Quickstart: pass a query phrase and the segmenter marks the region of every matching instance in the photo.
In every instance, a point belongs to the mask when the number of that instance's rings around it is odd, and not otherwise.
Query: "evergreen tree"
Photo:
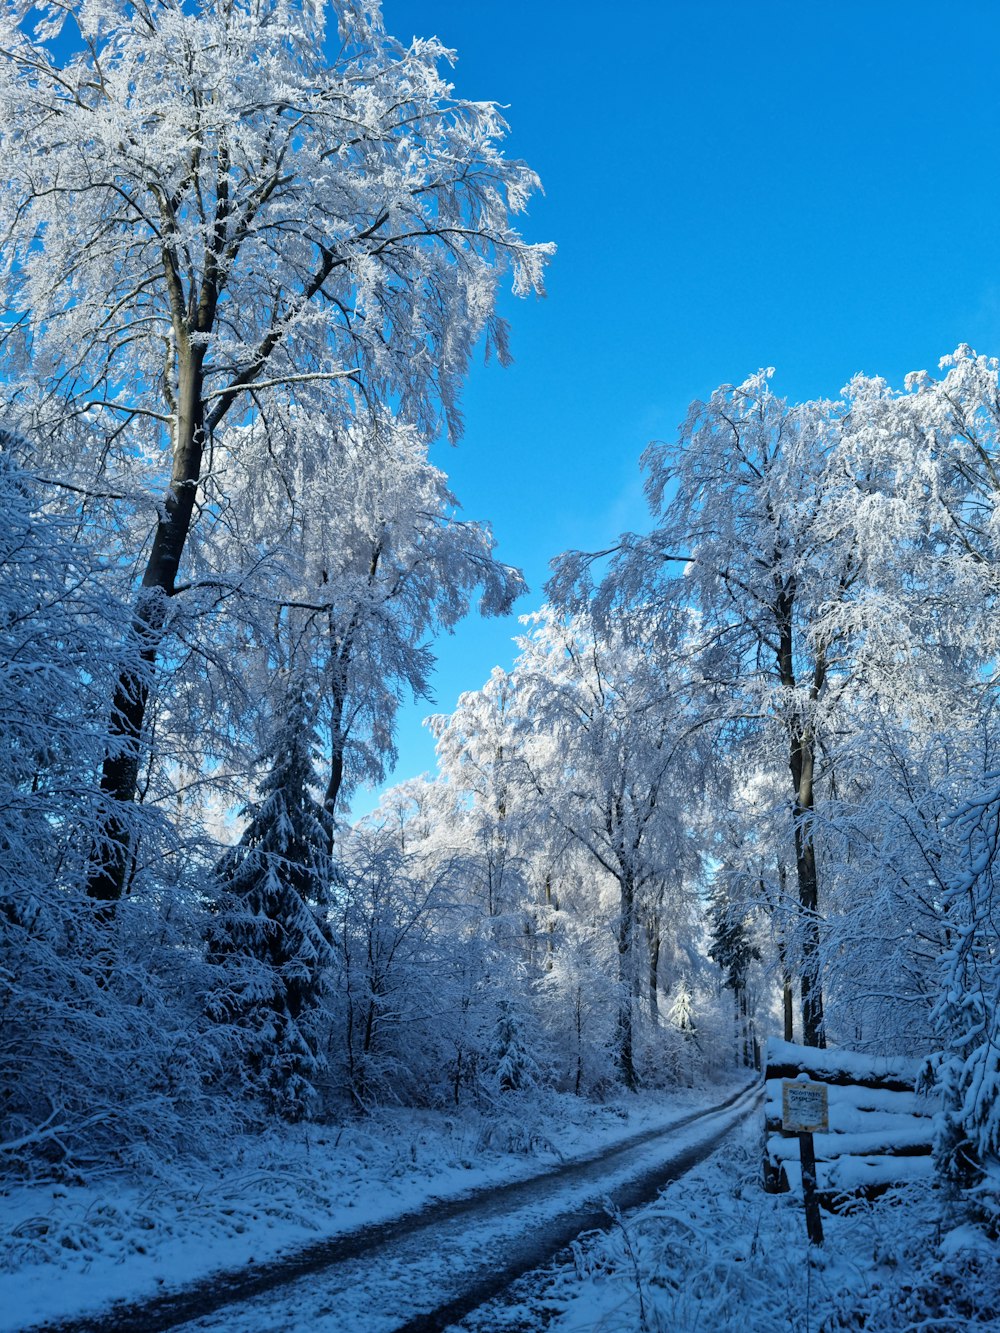
[[[263,759],[268,768],[258,803],[243,812],[251,817],[239,842],[223,856],[215,871],[219,888],[208,938],[210,957],[221,966],[221,982],[210,999],[212,1015],[246,1029],[247,1083],[287,1119],[297,1120],[307,1113],[315,1099],[315,1078],[320,1066],[315,1033],[315,1014],[332,948],[322,912],[330,871],[322,806],[316,795],[316,740],[310,699],[300,687],[292,687]]]
[[[501,1092],[522,1091],[540,1084],[543,1080],[542,1073],[530,1048],[526,1031],[526,1018],[515,999],[503,998],[498,1001],[492,1045],[488,1058],[492,1078]]]
[[[758,1047],[749,994],[749,977],[753,963],[761,960],[761,951],[754,942],[748,924],[747,914],[740,904],[730,901],[722,890],[713,896],[709,915],[711,938],[709,956],[720,968],[724,975],[724,986],[732,991],[734,996],[737,1039],[741,1052],[742,1063],[748,1067],[756,1067],[759,1061]]]

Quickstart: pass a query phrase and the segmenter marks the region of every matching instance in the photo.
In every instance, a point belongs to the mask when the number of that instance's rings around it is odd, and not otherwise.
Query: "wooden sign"
[[[782,1080],[782,1127],[785,1132],[802,1133],[827,1132],[829,1127],[828,1108],[828,1088],[822,1083],[791,1080]]]
[[[817,1173],[813,1133],[829,1131],[828,1090],[826,1084],[801,1080],[782,1080],[782,1127],[784,1131],[797,1134],[800,1146],[803,1194],[808,1239],[812,1245],[823,1245],[823,1232],[817,1193]]]

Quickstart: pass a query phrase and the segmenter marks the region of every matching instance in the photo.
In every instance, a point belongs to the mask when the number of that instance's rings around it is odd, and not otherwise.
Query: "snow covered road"
[[[713,1150],[730,1129],[758,1106],[762,1088],[754,1084],[715,1106],[530,1179],[479,1192],[385,1224],[367,1227],[315,1246],[289,1260],[216,1278],[193,1288],[104,1318],[46,1325],[60,1333],[148,1333],[166,1329],[225,1330],[229,1333],[342,1333],[423,1333],[444,1328],[498,1293],[521,1274],[548,1261],[581,1232],[607,1225],[606,1200],[623,1209],[638,1206]]]

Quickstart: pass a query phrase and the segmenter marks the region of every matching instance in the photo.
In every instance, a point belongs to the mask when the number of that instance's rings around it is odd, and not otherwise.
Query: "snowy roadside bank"
[[[266,1138],[235,1141],[225,1163],[161,1163],[144,1178],[112,1177],[85,1185],[16,1186],[0,1195],[0,1331],[11,1333],[32,1324],[92,1311],[120,1300],[141,1300],[196,1281],[218,1271],[273,1260],[314,1241],[417,1210],[433,1200],[457,1197],[483,1186],[526,1178],[554,1165],[672,1123],[740,1087],[740,1083],[643,1095],[601,1106],[551,1094],[495,1114],[388,1111],[339,1126],[300,1126]]]
[[[750,1122],[732,1134],[724,1149],[667,1187],[657,1202],[624,1218],[609,1219],[609,1230],[574,1248],[574,1262],[527,1276],[504,1300],[475,1313],[460,1327],[480,1333],[495,1327],[565,1333],[829,1333],[863,1329],[867,1333],[959,1333],[960,1329],[996,1329],[1000,1302],[1000,1247],[970,1227],[949,1223],[939,1192],[928,1181],[916,1181],[842,1214],[824,1213],[825,1246],[810,1261],[800,1198],[792,1194],[767,1195],[760,1186],[760,1128]]]

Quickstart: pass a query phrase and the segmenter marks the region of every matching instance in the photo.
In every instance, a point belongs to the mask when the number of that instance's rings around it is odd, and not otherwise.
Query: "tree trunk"
[[[733,990],[734,1002],[734,1016],[738,1057],[738,1063],[744,1067],[746,1063],[746,1029],[741,992],[738,986]]]
[[[813,831],[814,803],[814,745],[807,728],[793,728],[790,763],[795,790],[793,810],[796,859],[799,893],[799,919],[802,937],[801,1000],[803,1041],[805,1045],[822,1048],[826,1046],[824,1026],[822,990],[819,969],[820,940],[818,906],[818,879]]]
[[[579,1096],[581,1092],[583,1068],[582,1045],[582,992],[581,987],[577,986],[575,994],[575,1026],[576,1048],[576,1062],[574,1086],[574,1094]]]
[[[332,691],[330,733],[331,738],[330,775],[324,798],[324,813],[326,825],[327,845],[327,853],[332,856],[334,852],[337,804],[344,777],[346,738],[343,733],[344,698],[342,690],[338,689]]]
[[[203,391],[203,347],[185,343],[178,348],[178,386],[175,419],[175,439],[170,489],[161,508],[132,623],[133,652],[119,676],[112,704],[108,747],[102,768],[101,791],[109,800],[95,848],[86,889],[90,897],[101,904],[114,904],[124,891],[131,846],[130,820],[127,812],[136,797],[141,753],[141,739],[165,613],[165,602],[175,591],[178,569],[191,524],[205,441]]]
[[[619,1070],[623,1082],[630,1091],[637,1091],[638,1085],[634,1062],[632,977],[635,898],[633,882],[628,874],[620,877],[620,913],[618,931],[618,1010],[616,1028],[616,1047]]]
[[[552,894],[552,881],[551,872],[547,872],[544,881],[544,900],[547,911],[545,972],[552,972],[554,965],[554,931],[555,927],[554,914],[558,909],[558,899]]]
[[[350,685],[350,670],[353,657],[355,637],[361,622],[361,609],[356,609],[343,637],[338,634],[332,603],[327,618],[332,653],[329,660],[330,682],[330,775],[324,799],[328,855],[333,855],[336,836],[337,804],[345,776],[346,750],[348,739],[344,724]],[[372,549],[369,565],[368,580],[369,588],[374,588],[382,555],[382,543],[377,541]],[[320,580],[325,587],[329,581],[329,573],[324,568]]]
[[[794,647],[794,608],[797,589],[793,577],[776,588],[775,614],[779,630],[777,664],[782,685],[790,694],[795,711],[789,719],[789,765],[793,788],[793,817],[799,899],[799,922],[802,942],[801,999],[803,1041],[807,1046],[825,1047],[822,992],[819,970],[819,952],[818,879],[814,839],[815,796],[814,791],[815,742],[809,719],[803,716],[794,697],[797,686]],[[816,658],[810,688],[810,702],[815,703],[822,693],[826,671],[825,659],[821,651]]]
[[[648,997],[651,1023],[654,1028],[659,1027],[658,981],[661,944],[660,924],[658,916],[654,914],[648,918],[646,928],[649,954],[648,983]]]
[[[783,1021],[783,1036],[785,1041],[794,1042],[794,995],[792,974],[789,967],[785,940],[779,934],[778,943],[778,954],[782,983]],[[784,898],[786,886],[786,878],[784,864],[778,863],[778,878],[782,899]]]

